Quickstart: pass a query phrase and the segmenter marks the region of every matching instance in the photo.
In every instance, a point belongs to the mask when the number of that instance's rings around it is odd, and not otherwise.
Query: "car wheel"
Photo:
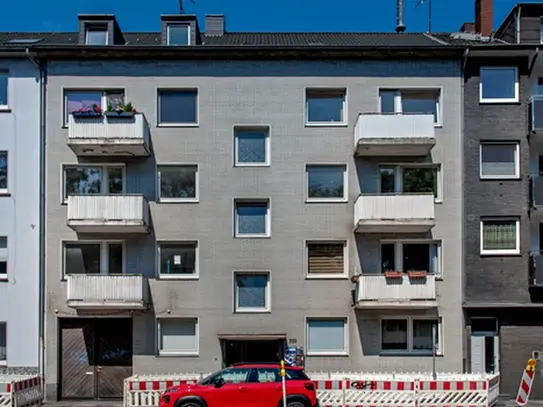
[[[199,403],[191,401],[187,402],[185,402],[179,405],[178,407],[201,407],[201,405]]]
[[[290,401],[289,403],[288,401],[287,407],[306,407],[304,402],[299,401]]]

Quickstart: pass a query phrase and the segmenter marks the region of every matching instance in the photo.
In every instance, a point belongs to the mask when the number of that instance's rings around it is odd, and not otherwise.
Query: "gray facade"
[[[114,237],[126,241],[126,274],[144,274],[149,280],[152,305],[147,312],[126,313],[133,321],[133,373],[209,372],[222,367],[221,347],[218,336],[284,334],[288,342],[307,347],[306,317],[338,317],[347,319],[347,353],[340,356],[306,356],[307,371],[419,371],[431,369],[432,357],[408,355],[383,356],[380,351],[380,319],[387,316],[440,316],[443,354],[436,360],[439,371],[461,371],[463,358],[461,289],[463,248],[460,243],[462,230],[461,106],[462,96],[460,62],[439,60],[353,61],[338,60],[327,62],[279,61],[77,62],[51,61],[48,71],[47,114],[47,210],[46,384],[49,397],[57,398],[62,375],[59,333],[63,319],[124,315],[97,311],[82,314],[67,306],[67,290],[63,275],[62,242],[86,239],[108,240],[109,235],[79,235],[66,225],[67,209],[62,203],[62,165],[86,162],[124,163],[126,170],[125,194],[142,193],[150,204],[151,234]],[[430,234],[408,236],[441,240],[443,272],[437,284],[437,307],[426,311],[397,308],[393,311],[353,309],[352,301],[353,286],[348,276],[361,271],[362,275],[379,273],[379,240],[384,236],[353,233],[354,204],[360,192],[377,192],[381,159],[354,158],[353,133],[358,114],[378,111],[380,87],[435,88],[441,91],[442,126],[436,128],[436,144],[427,160],[441,165],[442,203],[435,203],[436,225]],[[149,158],[78,158],[66,144],[69,130],[63,127],[63,92],[67,89],[125,89],[126,97],[149,122],[152,151]],[[331,163],[348,166],[348,201],[335,203],[306,203],[306,164]],[[305,127],[305,89],[309,87],[347,88],[347,125]],[[348,249],[348,275],[335,279],[306,279],[306,240],[346,240]],[[157,164],[198,164],[198,202],[187,203],[157,203]],[[190,127],[157,127],[157,88],[197,88],[199,125]],[[270,311],[257,314],[233,313],[233,271],[269,271],[271,278]],[[157,241],[198,241],[198,278],[189,280],[157,279]],[[233,128],[237,125],[270,125],[271,165],[264,167],[233,167]],[[198,355],[178,357],[158,356],[157,318],[198,318]],[[233,237],[234,199],[270,199],[271,237],[253,239]],[[422,161],[402,158],[392,162]]]
[[[39,237],[41,232],[39,215],[40,199],[40,72],[37,66],[26,57],[19,59],[0,59],[0,71],[7,76],[7,104],[0,103],[0,150],[2,154],[2,173],[4,169],[4,163],[7,155],[7,186],[3,172],[0,199],[0,237],[2,237],[1,260],[7,264],[7,273],[0,273],[0,333],[6,335],[0,339],[0,351],[5,344],[6,358],[0,357],[0,371],[15,372],[37,371],[39,363]]]

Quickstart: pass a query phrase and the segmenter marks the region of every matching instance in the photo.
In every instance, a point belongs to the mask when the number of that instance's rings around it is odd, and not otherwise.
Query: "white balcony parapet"
[[[72,195],[68,197],[67,222],[68,226],[80,233],[149,233],[149,204],[143,195],[132,195],[124,194],[122,195]]]
[[[429,231],[435,225],[434,202],[434,196],[430,194],[387,194],[379,195],[361,194],[355,202],[354,213],[354,222],[356,232],[367,233],[384,233],[389,232],[422,233]]]
[[[420,307],[424,308],[437,306],[436,295],[436,279],[434,275],[428,275],[423,278],[411,278],[406,274],[399,278],[387,278],[383,275],[360,275],[357,284],[357,306],[364,308],[372,307],[379,308],[412,307]]]
[[[71,115],[69,116],[68,145],[74,152],[77,156],[147,156],[150,154],[149,143],[149,127],[144,115],[140,113],[136,113],[133,117],[117,117],[113,118],[105,116],[101,116],[96,118],[76,118]]]
[[[355,153],[361,156],[426,156],[436,143],[435,138],[434,116],[430,114],[360,114],[355,125],[354,137]]]
[[[149,293],[148,282],[145,276],[139,275],[83,275],[69,275],[67,278],[67,298],[68,306],[81,309],[109,308],[114,309],[144,309],[148,307]]]

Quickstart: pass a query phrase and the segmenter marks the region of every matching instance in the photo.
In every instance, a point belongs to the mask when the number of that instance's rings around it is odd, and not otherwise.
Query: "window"
[[[235,166],[262,166],[270,164],[270,146],[269,127],[254,128],[248,127],[235,127],[234,132],[234,140],[235,144],[234,148],[235,154]]]
[[[199,349],[199,331],[197,318],[162,318],[158,320],[159,330],[159,355],[198,355]]]
[[[496,254],[500,255],[505,254],[520,254],[520,243],[519,218],[487,218],[481,220],[481,254]]]
[[[347,242],[343,241],[344,242],[307,242],[307,273],[308,277],[318,278],[335,277],[345,277],[347,274]]]
[[[493,143],[485,142],[480,145],[480,177],[484,179],[496,179],[519,178],[520,174],[519,161],[519,143],[517,142],[512,143],[502,142],[497,142]]]
[[[9,72],[0,70],[0,109],[4,108],[4,109],[8,107],[8,84]]]
[[[413,240],[401,242],[395,241],[382,241],[380,245],[381,268],[381,272],[392,271],[401,271],[405,272],[412,271],[425,271],[431,274],[441,275],[441,246],[439,242],[429,242]]]
[[[306,123],[316,125],[329,125],[346,124],[347,122],[346,111],[346,89],[306,89]]]
[[[92,241],[83,242],[78,240],[77,242],[64,242],[63,246],[64,250],[64,275],[97,275],[104,274],[115,275],[124,273],[124,243],[121,241],[110,241],[106,242]]]
[[[0,280],[7,280],[8,278],[8,248],[7,244],[8,242],[7,237],[0,237]]]
[[[68,90],[64,92],[64,124],[65,126],[69,124],[69,117],[70,113],[84,109],[91,108],[95,105],[106,111],[110,106],[113,110],[118,106],[124,104],[124,90],[88,90]]]
[[[407,318],[402,319],[383,319],[381,322],[381,348],[382,352],[401,353],[408,352],[420,354],[427,354],[431,355],[433,351],[433,327],[435,327],[435,339],[436,353],[441,354],[440,339],[441,324],[439,319]]]
[[[70,195],[92,195],[121,194],[124,192],[124,166],[64,166],[64,200]]]
[[[173,46],[183,46],[190,45],[190,26],[185,24],[169,24],[167,27],[167,35],[168,45]]]
[[[8,363],[7,362],[7,325],[5,322],[1,322],[0,325],[0,365]]]
[[[437,200],[441,200],[440,175],[440,167],[426,165],[424,166],[384,166],[380,167],[380,193],[385,194],[423,194],[432,193]]]
[[[86,27],[86,45],[108,45],[108,39],[107,26],[97,25],[99,26],[91,26]]]
[[[193,278],[198,276],[198,246],[197,242],[176,242],[174,243],[159,243],[158,247],[160,263],[159,266],[159,274],[161,278]]]
[[[182,89],[180,90],[159,90],[158,95],[158,125],[198,125],[198,91],[195,89]]]
[[[348,355],[348,343],[347,318],[309,318],[307,321],[307,355]]]
[[[307,201],[323,202],[334,201],[346,202],[348,198],[347,195],[347,169],[346,165],[306,165],[307,181]]]
[[[259,368],[255,369],[257,373],[257,377],[251,382],[265,383],[276,382],[281,382],[282,378],[281,379],[280,369],[272,367],[266,367],[264,368]],[[285,379],[289,381],[306,380],[310,380],[303,370],[285,369]]]
[[[6,152],[0,152],[0,194],[6,194],[8,191],[8,153]]]
[[[234,298],[235,296],[234,308],[235,312],[265,312],[270,311],[270,277],[269,273],[234,273]]]
[[[518,70],[516,67],[481,67],[480,72],[480,102],[492,103],[519,102],[519,93]]]
[[[159,202],[178,202],[182,201],[193,202],[198,202],[197,188],[198,182],[198,165],[163,165],[158,167],[158,173],[160,189]]]
[[[269,237],[271,233],[270,232],[270,204],[269,200],[258,200],[254,201],[250,200],[237,200],[235,203],[235,237]]]
[[[440,91],[435,89],[404,89],[400,90],[386,89],[380,91],[380,105],[381,113],[390,114],[400,113],[407,114],[433,114],[435,124],[440,124],[441,120],[440,103]]]
[[[222,379],[226,383],[234,384],[244,383],[248,383],[250,372],[255,370],[251,368],[226,368],[221,371],[208,376],[197,383],[200,385],[213,385]]]

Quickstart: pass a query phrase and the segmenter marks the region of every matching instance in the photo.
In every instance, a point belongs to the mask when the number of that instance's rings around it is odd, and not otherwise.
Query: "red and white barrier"
[[[4,407],[27,407],[38,406],[43,403],[43,382],[40,376],[22,375],[0,375],[0,406]]]
[[[408,374],[392,375],[360,373],[337,374],[307,373],[315,381],[320,407],[491,407],[497,402],[499,375],[439,374],[436,380],[426,374]],[[155,376],[147,376],[135,375],[125,380],[125,390],[124,407],[158,407],[161,392],[172,385],[196,382],[206,375],[192,375]],[[326,380],[324,376],[332,378]]]

